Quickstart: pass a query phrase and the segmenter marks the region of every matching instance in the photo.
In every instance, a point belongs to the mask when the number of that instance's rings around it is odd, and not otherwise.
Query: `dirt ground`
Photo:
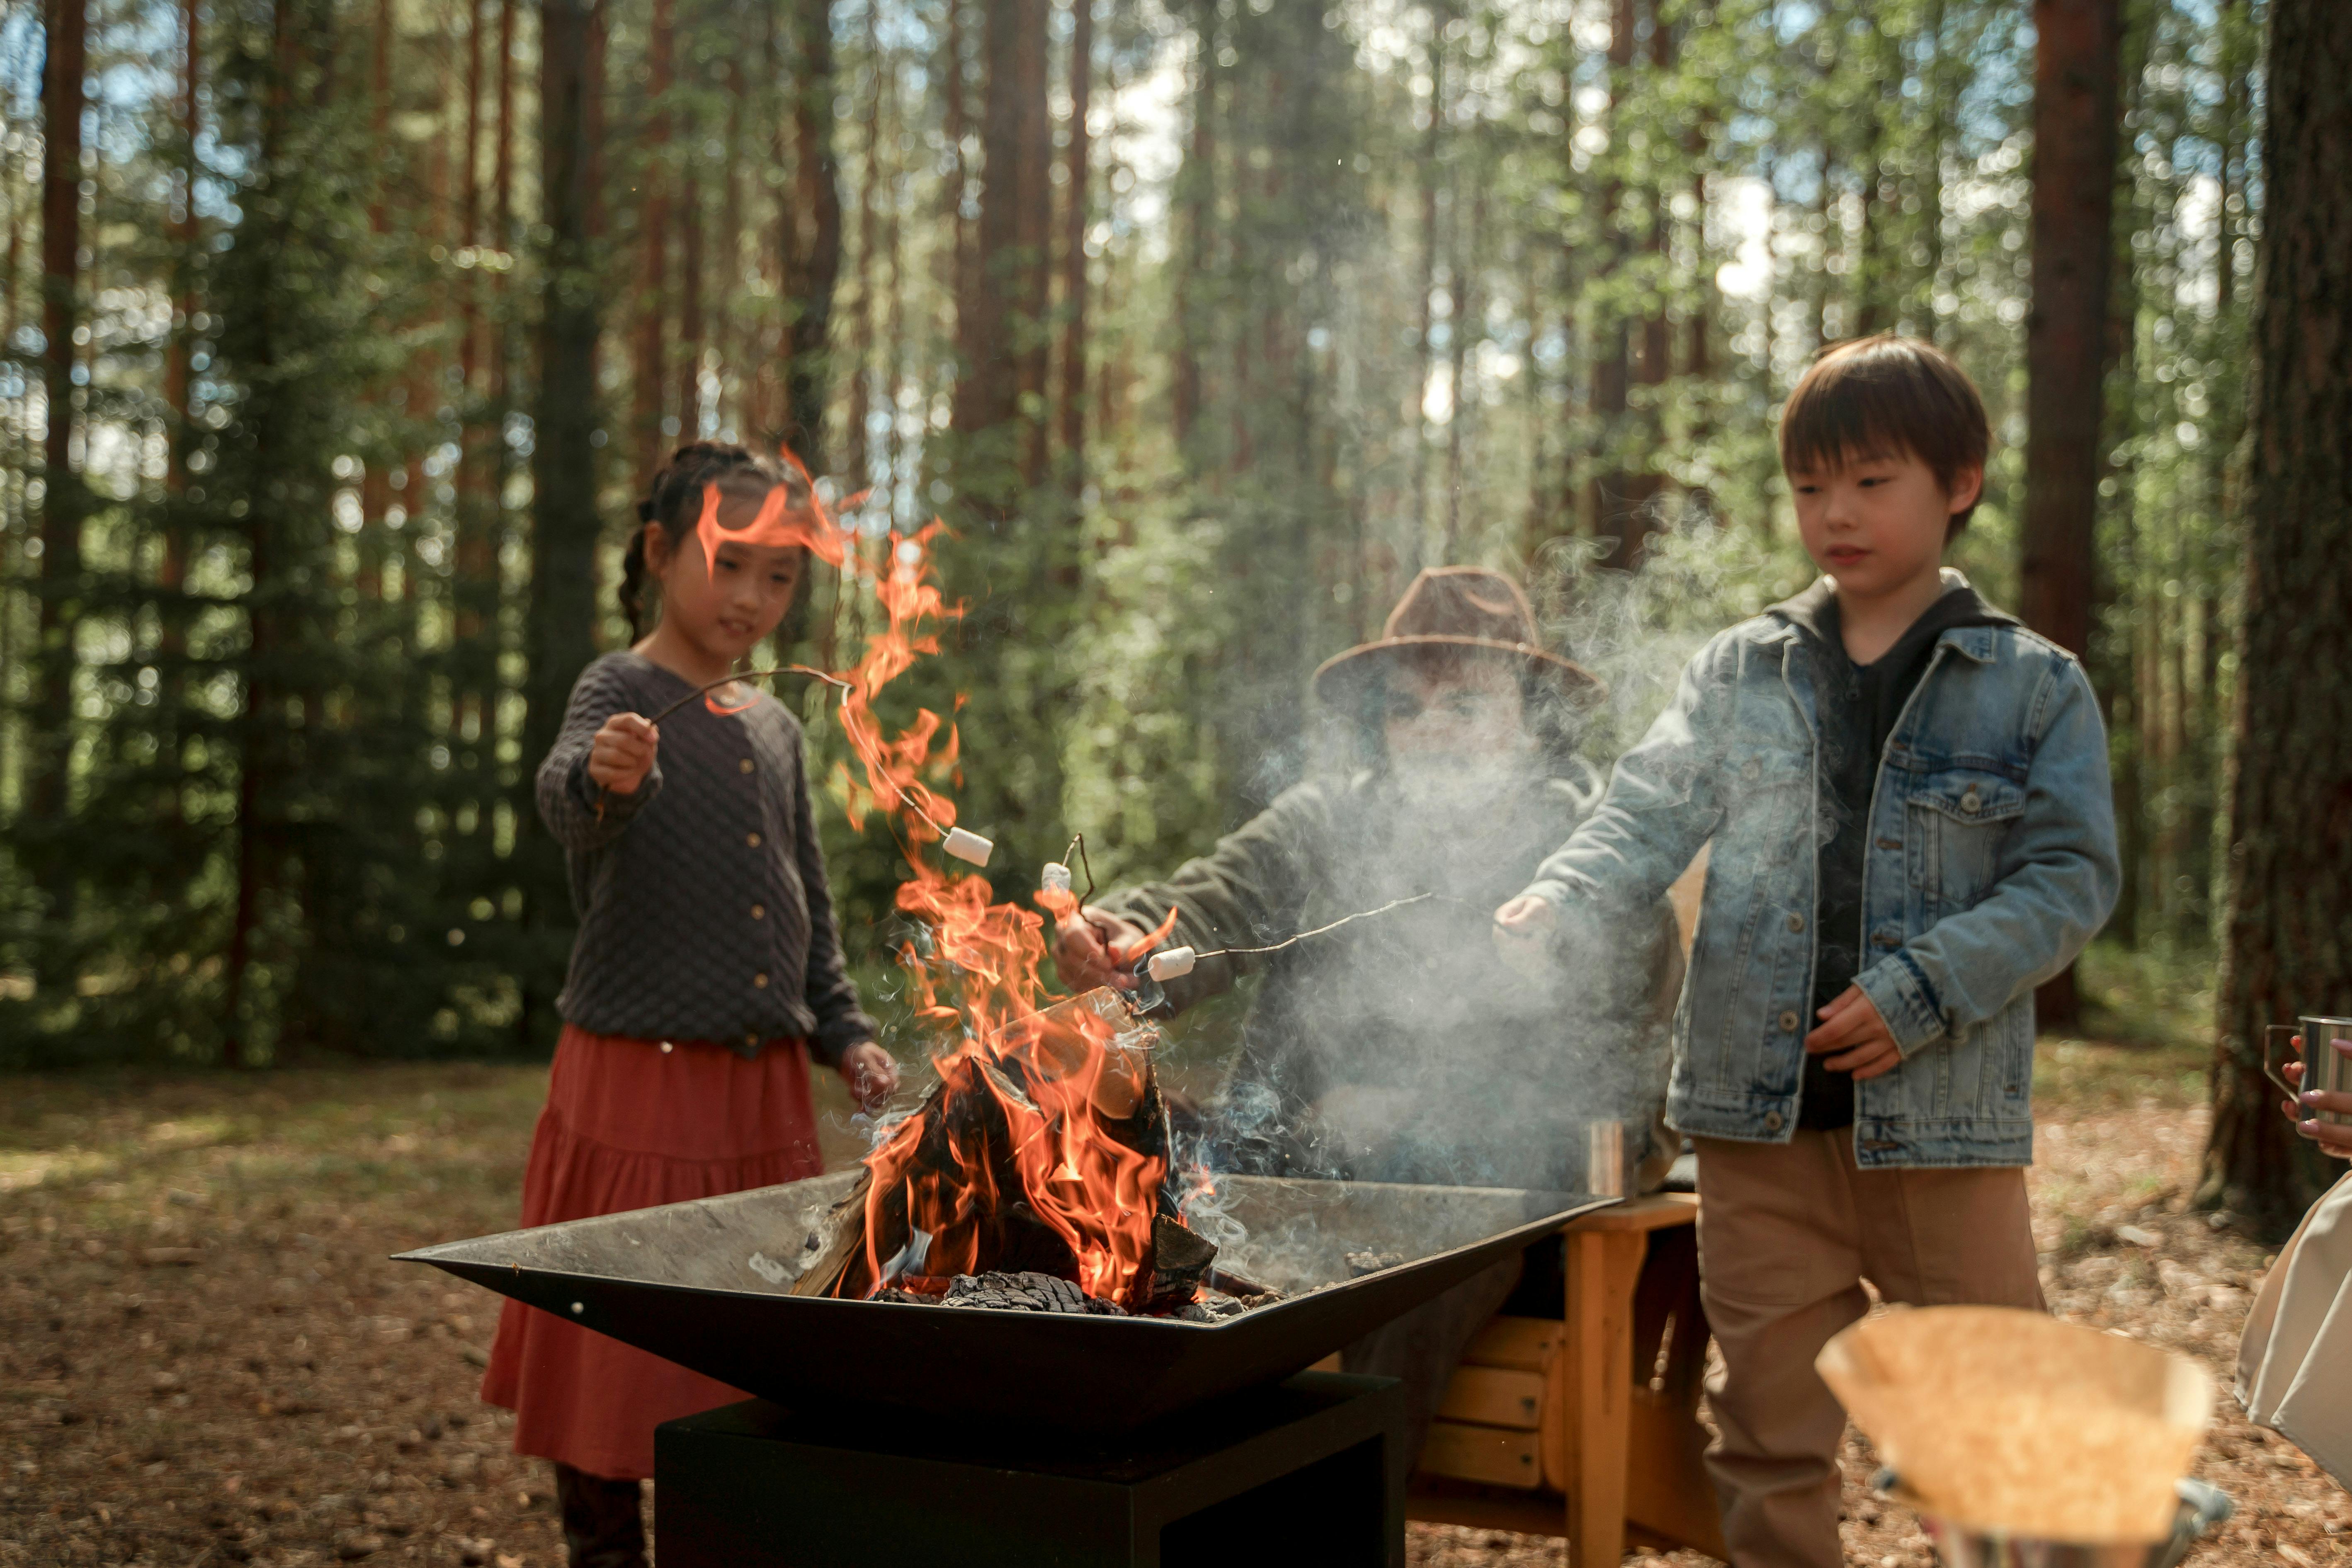
[[[416,1245],[509,1228],[542,1072],[524,1068],[404,1067],[151,1079],[91,1077],[0,1079],[0,1568],[21,1565],[413,1563],[551,1568],[562,1561],[545,1467],[509,1452],[509,1418],[474,1397],[497,1307],[493,1297],[385,1255]],[[2062,1315],[2188,1351],[2224,1376],[2266,1253],[2186,1205],[2203,1128],[2189,1060],[2159,1049],[2044,1045],[2043,1132],[2032,1184],[2048,1291]],[[2342,1559],[2352,1501],[2288,1445],[2246,1427],[2227,1397],[2198,1470],[2237,1498],[2241,1512],[2193,1561],[2313,1568]],[[1849,1561],[1890,1568],[1928,1563],[1930,1550],[1904,1510],[1874,1502],[1864,1487],[1874,1462],[1857,1442],[1846,1458]],[[1565,1560],[1559,1541],[1414,1525],[1409,1555],[1423,1568],[1495,1568]]]

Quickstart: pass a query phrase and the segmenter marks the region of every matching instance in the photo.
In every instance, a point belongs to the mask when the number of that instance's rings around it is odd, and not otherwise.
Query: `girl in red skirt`
[[[785,486],[787,515],[808,505],[804,479],[738,446],[699,443],[682,447],[654,480],[628,549],[620,601],[636,632],[646,584],[658,585],[661,614],[653,633],[589,666],[573,687],[561,734],[536,775],[540,814],[565,851],[579,930],[559,1008],[564,1024],[525,1172],[521,1222],[532,1226],[793,1181],[821,1173],[809,1077],[810,1058],[836,1069],[868,1108],[887,1098],[898,1079],[846,977],[812,813],[800,725],[774,699],[738,687],[719,705],[688,702],[656,729],[646,718],[728,672],[775,628],[796,596],[809,552],[760,525],[770,492]],[[742,1397],[716,1381],[512,1300],[505,1305],[481,1394],[517,1413],[515,1450],[551,1459],[573,1568],[636,1568],[645,1562],[639,1481],[652,1474],[656,1425]],[[718,531],[701,521],[709,485],[719,487]]]

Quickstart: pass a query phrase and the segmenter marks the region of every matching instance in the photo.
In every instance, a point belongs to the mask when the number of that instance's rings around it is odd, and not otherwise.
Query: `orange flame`
[[[961,1028],[961,1039],[934,1060],[947,1091],[894,1127],[869,1156],[863,1289],[878,1289],[894,1262],[911,1272],[916,1260],[884,1252],[889,1237],[929,1236],[919,1271],[929,1279],[1001,1267],[1011,1229],[1027,1226],[1036,1245],[1056,1245],[1075,1261],[1076,1282],[1090,1295],[1137,1306],[1150,1288],[1151,1235],[1168,1156],[1133,1146],[1157,1141],[1139,1134],[1149,1081],[1138,1050],[1118,1041],[1123,1005],[1108,1017],[1081,998],[1048,1007],[1039,969],[1046,955],[1045,918],[1034,910],[994,902],[985,877],[949,873],[925,851],[956,824],[955,805],[936,787],[952,775],[960,747],[956,728],[928,709],[895,734],[886,732],[872,707],[875,697],[939,646],[939,626],[958,616],[929,576],[929,547],[942,528],[935,521],[909,537],[892,533],[878,570],[860,573],[887,616],[846,676],[839,713],[859,766],[835,774],[853,825],[877,812],[887,815],[909,868],[895,903],[926,927],[927,939],[903,949],[918,1016]]]
[[[1146,954],[1155,950],[1174,930],[1180,911],[1179,906],[1172,905],[1154,930],[1116,952],[1114,955],[1117,964],[1121,967],[1131,965]]]

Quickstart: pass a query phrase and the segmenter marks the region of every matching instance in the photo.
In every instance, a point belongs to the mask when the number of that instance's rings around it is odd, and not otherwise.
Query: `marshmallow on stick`
[[[946,854],[984,868],[992,854],[993,846],[992,841],[961,827],[955,827],[949,830],[941,847]]]
[[[1196,959],[1195,950],[1188,946],[1177,946],[1153,953],[1148,961],[1147,972],[1150,979],[1156,982],[1163,982],[1192,972]]]

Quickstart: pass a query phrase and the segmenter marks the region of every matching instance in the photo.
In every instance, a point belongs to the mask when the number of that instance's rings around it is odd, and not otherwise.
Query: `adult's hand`
[[[1559,911],[1548,899],[1525,893],[1498,907],[1493,918],[1492,937],[1499,958],[1512,970],[1532,979],[1544,980],[1551,968],[1550,940],[1559,926]]]
[[[635,795],[654,764],[657,754],[658,729],[642,716],[629,711],[608,717],[593,739],[587,771],[590,779],[603,788],[617,795]]]
[[[2333,1123],[2318,1120],[2317,1113],[2352,1114],[2352,1093],[2338,1091],[2301,1090],[2307,1072],[2303,1061],[2285,1063],[2283,1075],[2300,1090],[2294,1100],[2282,1103],[2282,1109],[2297,1125],[2298,1132],[2317,1143],[2322,1152],[2335,1158],[2352,1160],[2352,1124]],[[2331,1047],[2346,1055],[2352,1055],[2352,1042],[2334,1041]],[[2297,1034],[2292,1041],[2299,1054],[2305,1047],[2303,1037]]]
[[[1135,977],[1117,966],[1116,951],[1132,947],[1148,934],[1142,928],[1118,916],[1092,905],[1062,917],[1057,923],[1053,962],[1063,984],[1077,993],[1106,985],[1121,990],[1134,990]]]

